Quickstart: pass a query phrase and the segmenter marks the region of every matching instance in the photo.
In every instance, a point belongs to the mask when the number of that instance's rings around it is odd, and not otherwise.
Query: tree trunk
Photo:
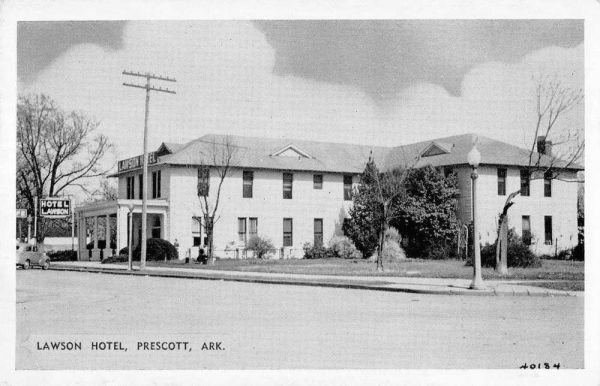
[[[383,249],[385,233],[385,226],[381,226],[378,246],[377,267],[377,271],[381,271],[382,272],[384,271],[383,260]]]
[[[507,274],[507,260],[508,238],[508,230],[507,217],[503,216],[500,221],[499,230],[499,234],[497,242],[496,251],[496,259],[495,270],[502,274]]]

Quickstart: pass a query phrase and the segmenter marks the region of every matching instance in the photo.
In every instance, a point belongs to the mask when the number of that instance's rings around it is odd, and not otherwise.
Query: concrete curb
[[[74,266],[70,267],[53,265],[49,270],[113,274],[122,275],[151,276],[155,277],[221,281],[243,282],[250,283],[306,286],[380,291],[391,292],[398,292],[419,294],[442,295],[475,296],[524,296],[541,297],[564,296],[574,297],[578,295],[565,291],[559,293],[546,291],[532,292],[528,290],[517,292],[513,289],[509,291],[499,291],[495,288],[484,290],[458,290],[450,288],[446,289],[422,289],[403,287],[387,283],[377,284],[368,284],[352,283],[347,281],[332,282],[325,280],[303,280],[296,278],[288,278],[290,279],[261,277],[222,275],[204,275],[199,272],[192,272],[188,273],[150,270],[142,271],[129,271],[121,269],[111,268],[81,267]]]

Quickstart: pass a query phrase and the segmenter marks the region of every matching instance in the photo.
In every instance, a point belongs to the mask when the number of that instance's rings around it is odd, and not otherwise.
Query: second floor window
[[[323,175],[319,174],[315,174],[314,176],[313,174],[313,189],[322,189],[323,179]]]
[[[507,169],[505,168],[498,168],[497,171],[497,194],[500,195],[506,195],[506,179]]]
[[[352,176],[350,175],[345,175],[343,176],[344,190],[344,200],[352,200]]]
[[[161,171],[159,170],[157,171],[152,173],[152,197],[153,199],[160,198],[161,196]]]
[[[127,199],[133,199],[134,197],[134,177],[132,176],[126,178],[127,189],[126,196]]]
[[[139,177],[139,193],[138,197],[139,199],[143,199],[143,174],[140,174]]]
[[[544,197],[551,197],[552,195],[552,174],[549,170],[544,173]]]
[[[253,172],[251,171],[243,171],[243,198],[252,198],[253,196]]]
[[[283,199],[292,199],[293,174],[291,173],[283,173]]]
[[[521,196],[530,196],[530,174],[529,170],[521,170],[520,173],[520,192]]]
[[[203,197],[204,197],[208,196],[209,192],[209,179],[210,175],[209,168],[205,166],[198,168],[198,177],[197,192],[198,196]]]

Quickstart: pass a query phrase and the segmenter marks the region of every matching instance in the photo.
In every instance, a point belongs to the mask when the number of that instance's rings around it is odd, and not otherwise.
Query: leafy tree
[[[350,212],[350,218],[345,227],[345,232],[353,241],[358,249],[366,256],[377,249],[377,269],[383,271],[383,249],[385,234],[390,225],[390,221],[393,217],[393,208],[401,198],[404,192],[404,182],[410,168],[404,169],[397,169],[383,173],[379,172],[371,156],[360,178],[360,182],[353,198],[353,206]]]
[[[446,246],[453,241],[457,225],[456,206],[459,192],[457,185],[456,175],[452,173],[446,177],[439,171],[431,166],[427,166],[411,170],[405,181],[406,193],[397,201],[392,209],[393,213],[391,224],[399,230],[402,235],[408,239],[407,248],[410,254],[435,253],[435,249]]]
[[[380,224],[382,215],[376,201],[376,192],[374,188],[376,177],[379,173],[379,171],[373,160],[369,159],[362,174],[361,173],[358,186],[353,193],[353,203],[352,207],[349,211],[350,218],[345,221],[343,225],[343,233],[350,238],[356,247],[362,254],[364,258],[368,257],[376,250],[378,242],[379,222]]]

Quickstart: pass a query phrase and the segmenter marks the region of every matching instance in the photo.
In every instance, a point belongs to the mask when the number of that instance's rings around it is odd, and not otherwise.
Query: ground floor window
[[[284,218],[283,221],[283,246],[285,247],[289,247],[293,246],[293,219],[291,218]]]
[[[246,243],[246,239],[247,235],[246,230],[246,218],[238,218],[238,240],[241,242]]]
[[[202,240],[201,235],[201,218],[199,217],[192,217],[192,228],[193,246],[197,247],[201,245]]]
[[[257,226],[258,221],[257,218],[249,218],[249,238],[255,237],[258,235],[257,228],[258,224]]]
[[[530,216],[522,216],[522,239],[524,244],[529,245],[531,244],[531,231],[530,220]]]
[[[322,246],[323,244],[323,219],[318,218],[314,218],[314,246]]]
[[[544,216],[544,223],[545,243],[547,245],[552,245],[553,240],[552,225],[552,216]]]
[[[161,221],[159,216],[155,216],[154,219],[151,234],[152,238],[160,238],[161,236]]]

